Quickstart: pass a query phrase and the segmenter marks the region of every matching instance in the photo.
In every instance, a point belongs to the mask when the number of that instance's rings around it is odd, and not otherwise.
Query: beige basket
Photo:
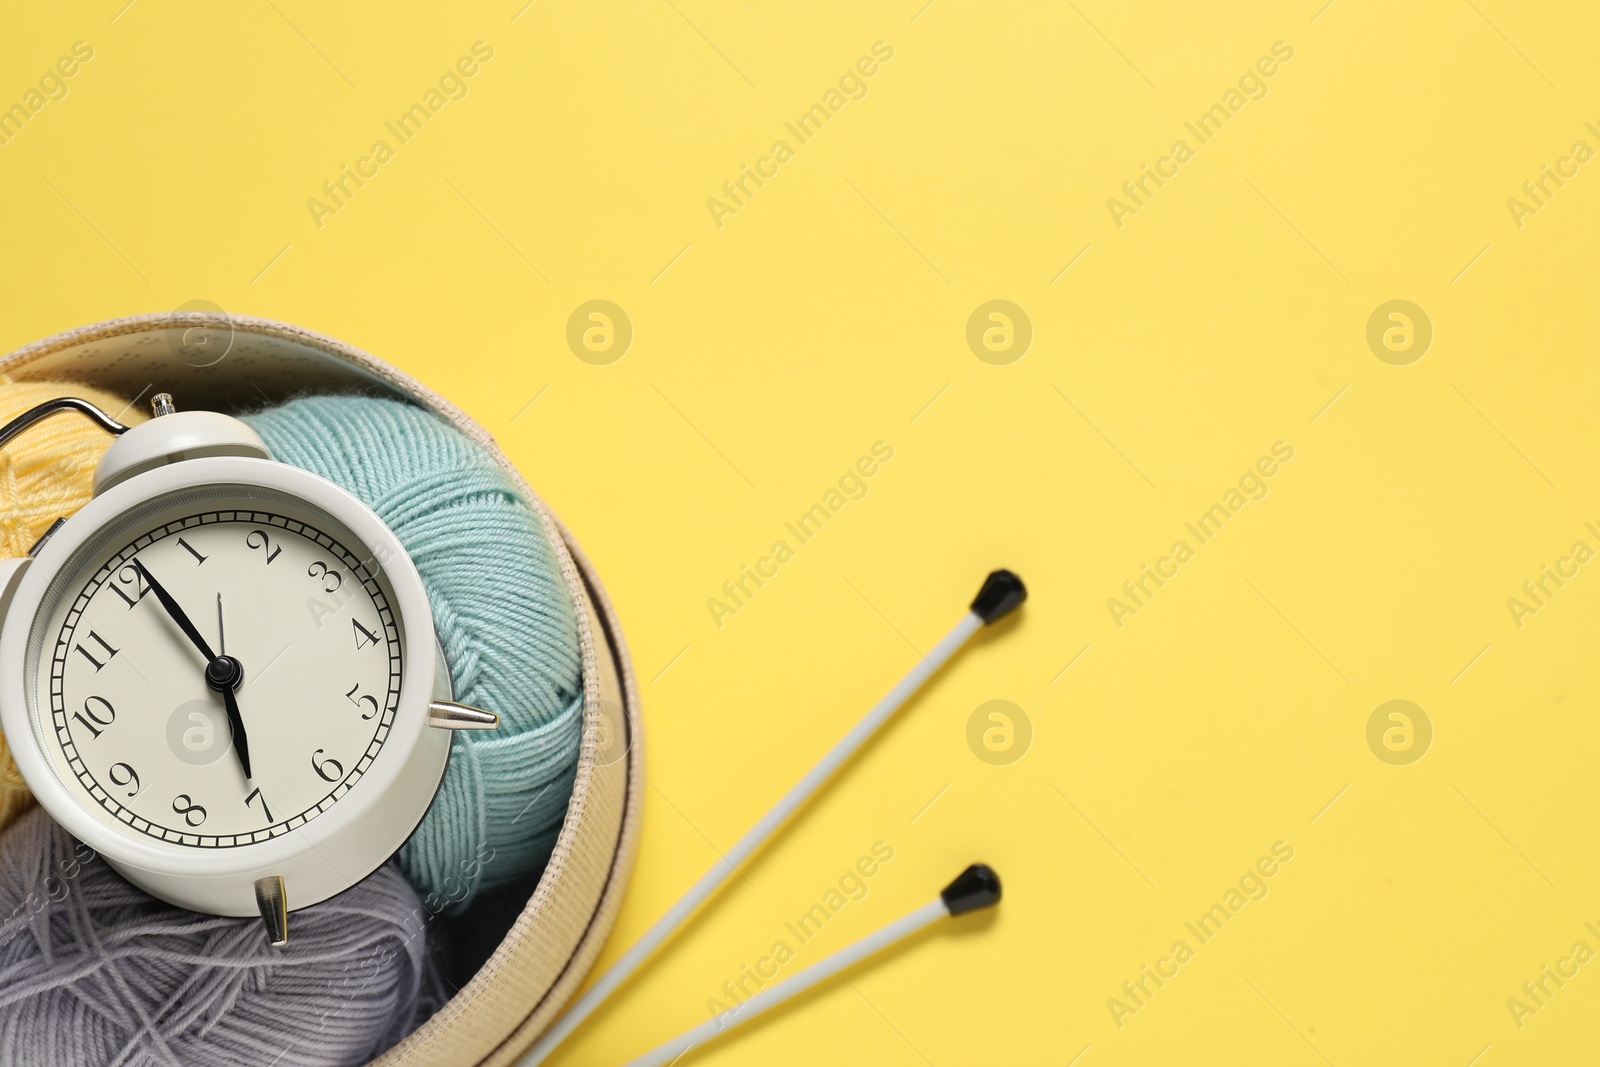
[[[373,1067],[495,1067],[512,1062],[553,1019],[591,967],[616,916],[635,855],[642,803],[643,749],[636,682],[614,611],[582,551],[479,425],[418,382],[366,353],[321,335],[268,320],[213,314],[176,313],[119,319],[58,334],[0,358],[0,374],[26,380],[81,380],[132,397],[167,390],[184,406],[231,410],[279,401],[299,392],[360,388],[403,396],[446,418],[495,456],[517,480],[544,523],[576,608],[584,665],[585,725],[573,796],[551,860],[528,904],[477,976],[424,1026],[377,1061]]]

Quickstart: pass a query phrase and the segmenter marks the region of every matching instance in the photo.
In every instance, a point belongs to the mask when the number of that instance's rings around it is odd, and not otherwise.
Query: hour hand
[[[141,561],[136,558],[131,562],[147,583],[164,609],[191,642],[202,654],[209,664],[218,658],[200,633],[178,603],[145,566]]]
[[[250,762],[248,741],[233,686],[229,685],[221,689],[235,749],[247,781],[253,777]]]

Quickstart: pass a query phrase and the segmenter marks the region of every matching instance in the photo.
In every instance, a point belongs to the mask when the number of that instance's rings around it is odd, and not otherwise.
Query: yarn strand
[[[21,558],[57,518],[70,516],[91,499],[93,470],[113,438],[95,425],[76,417],[51,419],[30,428],[0,451],[0,558]],[[19,382],[0,375],[0,425],[41,404],[64,397],[79,397],[112,414],[122,411],[121,420],[134,425],[145,419],[121,397],[74,383],[48,382]],[[33,803],[4,740],[0,735],[0,831]]]
[[[295,914],[295,939],[283,949],[268,947],[257,920],[200,916],[151,899],[74,840],[40,809],[21,817],[0,839],[0,1064],[68,1064],[78,1067],[349,1067],[367,1062],[410,1032],[440,1001],[426,944],[424,908],[395,865],[390,864],[342,895]]]

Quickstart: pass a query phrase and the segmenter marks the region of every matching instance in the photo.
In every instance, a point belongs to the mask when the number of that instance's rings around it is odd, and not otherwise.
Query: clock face
[[[333,517],[285,493],[240,487],[211,486],[168,495],[127,513],[77,550],[47,592],[33,640],[30,676],[34,731],[59,780],[87,811],[123,831],[197,849],[238,848],[285,835],[336,806],[383,754],[399,704],[404,636],[388,583],[370,550]]]

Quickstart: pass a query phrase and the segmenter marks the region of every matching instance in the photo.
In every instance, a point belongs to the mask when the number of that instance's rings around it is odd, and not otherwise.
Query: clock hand
[[[180,628],[185,635],[205,657],[209,664],[219,659],[177,602],[144,565],[136,558],[131,562],[148,584],[166,612]]]
[[[222,597],[220,592],[217,597],[219,636],[219,645],[224,652],[207,667],[207,683],[222,694],[230,725],[230,730],[236,742],[235,747],[247,781],[253,777],[250,763],[248,741],[235,693],[237,686],[243,682],[243,666],[234,658],[226,655]]]
[[[231,685],[223,685],[221,691],[235,744],[235,749],[247,780],[252,778],[248,741],[234,690]],[[208,667],[208,685],[211,680],[211,674]],[[232,661],[236,666],[238,661]]]
[[[209,687],[222,694],[227,712],[235,749],[247,779],[252,778],[248,750],[248,741],[234,692],[243,679],[243,666],[233,657],[216,655],[174,598],[138,559],[133,559],[133,565],[146,581],[166,612],[207,660],[205,679]]]

